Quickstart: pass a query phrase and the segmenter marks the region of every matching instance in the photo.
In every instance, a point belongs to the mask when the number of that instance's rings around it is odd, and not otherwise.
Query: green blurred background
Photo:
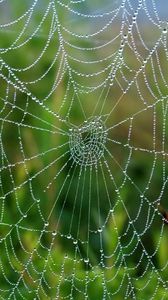
[[[60,45],[58,30],[53,31],[52,16],[52,8],[41,27],[33,37],[25,43],[40,23],[49,5],[45,1],[36,6],[28,26],[11,50],[6,51],[17,38],[25,24],[25,19],[7,28],[1,28],[0,33],[1,59],[6,63],[1,65],[0,91],[1,159],[1,179],[0,260],[0,299],[65,299],[104,299],[168,299],[166,288],[168,271],[167,266],[168,253],[167,226],[163,217],[168,209],[167,200],[167,132],[168,128],[166,111],[168,89],[159,71],[157,58],[155,54],[146,62],[144,70],[151,92],[146,84],[143,73],[137,79],[141,94],[147,105],[141,102],[134,83],[105,123],[106,117],[113,107],[122,92],[116,81],[109,90],[109,79],[101,96],[102,87],[91,93],[81,93],[79,102],[74,94],[74,87],[69,80],[69,73],[64,65],[65,57],[59,49]],[[92,176],[90,226],[93,232],[89,237],[89,247],[87,243],[89,201],[90,168],[82,169],[81,181],[79,180],[80,166],[74,164],[69,151],[69,127],[83,124],[84,118],[81,107],[81,101],[87,119],[94,115],[101,115],[106,128],[115,127],[108,131],[107,149],[113,154],[113,160],[105,150],[105,157],[119,190],[115,188],[104,164],[102,163],[111,203],[109,206],[101,171],[92,170]],[[108,69],[99,76],[87,78],[78,74],[98,72],[114,61],[119,66],[120,38],[108,46],[93,51],[85,50],[108,42],[120,32],[119,17],[105,32],[92,39],[71,38],[62,30],[62,35],[65,40],[79,47],[83,47],[85,51],[77,51],[65,43],[64,47],[69,55],[68,60],[74,81],[80,86],[99,85],[108,75]],[[71,18],[63,7],[57,6],[59,22],[77,34],[94,28],[99,29],[109,21],[108,17],[94,24],[90,24],[78,16]],[[125,45],[123,52],[123,57],[129,69],[122,66],[116,70],[115,76],[124,87],[134,79],[135,72],[141,67],[134,50]],[[1,4],[2,8],[0,15],[1,24],[17,18],[30,6],[28,0],[23,3],[14,1],[10,4]],[[160,35],[160,30],[144,16],[138,22],[144,40],[152,49]],[[167,82],[167,58],[162,44],[157,50],[160,66]],[[90,6],[84,3],[79,7],[83,13],[93,12],[96,1],[100,11],[111,5],[107,0],[105,7],[95,0]],[[148,57],[149,53],[139,43],[138,35],[135,29],[134,36],[142,58]],[[127,144],[130,127],[130,118],[137,113],[134,118],[130,141],[133,151],[129,161],[130,149]],[[84,183],[84,194],[82,212],[79,218],[80,203],[80,194],[75,195],[78,184],[80,192]],[[44,224],[58,196],[59,200],[53,211],[46,228]],[[54,92],[49,95],[56,78],[60,82]],[[39,56],[44,49],[44,53],[34,67],[28,68]],[[51,27],[53,33],[46,49],[47,41]],[[97,61],[101,63],[82,64],[81,61]],[[128,163],[127,174],[131,180],[127,179],[123,171]],[[51,68],[49,68],[57,52],[58,58]],[[122,82],[121,70],[129,82]],[[98,176],[98,196],[94,179]],[[154,120],[156,124],[155,139],[156,143],[154,149]],[[53,242],[53,232],[56,228],[58,232]],[[111,8],[115,8],[119,4],[114,1]],[[100,62],[100,60],[113,54],[114,56]],[[98,227],[103,228],[102,232],[97,235]],[[45,192],[46,186],[53,181],[49,189]],[[161,208],[156,204],[160,196]],[[65,102],[64,97],[69,84],[69,88]],[[96,206],[100,198],[100,211]],[[138,1],[134,1],[134,7],[138,6]],[[60,118],[50,112],[59,113]],[[68,236],[71,223],[71,237]],[[80,221],[80,231],[76,232]],[[25,86],[30,95],[24,92]],[[75,197],[77,201],[73,212]],[[75,61],[70,57],[74,57],[80,61]],[[60,175],[54,179],[60,169]],[[38,79],[49,70],[43,78]],[[35,100],[39,99],[44,105]],[[128,36],[130,44],[132,38]],[[129,220],[133,220],[133,227]],[[89,250],[89,264],[87,260]],[[66,134],[61,134],[60,129]],[[59,160],[52,164],[60,156]]]

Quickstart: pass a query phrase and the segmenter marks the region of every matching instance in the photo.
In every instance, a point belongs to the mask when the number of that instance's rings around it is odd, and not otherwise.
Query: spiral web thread
[[[1,153],[0,178],[0,299],[168,299],[167,264],[167,221],[165,213],[158,207],[165,206],[168,180],[167,173],[167,117],[168,81],[167,70],[168,66],[167,21],[159,12],[159,1],[152,0],[94,1],[58,1],[50,0],[16,1],[0,0],[0,149]],[[146,165],[143,183],[133,172],[133,166],[139,162]]]

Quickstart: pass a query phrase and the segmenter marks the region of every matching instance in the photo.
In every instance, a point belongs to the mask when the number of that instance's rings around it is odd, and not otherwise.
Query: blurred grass
[[[74,251],[65,239],[59,238],[46,263],[47,247],[51,241],[51,237],[43,236],[45,248],[32,259],[40,273],[46,264],[47,281],[55,286],[60,285],[60,298],[68,296],[71,291],[72,279],[81,293],[73,291],[73,299],[83,299],[82,293],[85,293],[85,282],[88,276],[88,298],[98,300],[103,298],[103,282],[106,282],[107,289],[113,294],[113,299],[117,300],[124,299],[128,281],[127,272],[124,267],[119,267],[120,259],[115,267],[105,268],[100,265],[96,266],[100,257],[98,241],[92,240],[90,252],[94,268],[90,270],[84,262],[74,258]],[[36,224],[37,232],[33,231],[22,230],[21,238],[23,249],[15,238],[18,233],[16,227],[11,234],[13,248],[11,248],[11,241],[6,241],[6,247],[2,247],[1,254],[1,265],[5,266],[5,273],[10,282],[15,281],[14,268],[21,273],[24,269],[22,261],[26,262],[27,254],[34,250],[42,223],[35,210],[32,210],[29,216],[29,220],[26,219],[22,226],[28,227],[32,224]],[[41,131],[35,132],[28,128],[24,128],[22,133],[25,152],[31,156],[66,142],[66,138],[59,136],[55,138],[52,134]],[[109,255],[114,251],[118,243],[118,236],[124,234],[124,230],[128,224],[127,216],[123,213],[123,206],[117,205],[115,216],[115,223],[111,217],[103,234],[103,238],[106,251]],[[54,166],[45,172],[38,180],[35,187],[36,195],[42,199],[42,207],[46,214],[52,208],[52,201],[48,202],[56,196],[68,170],[66,168],[56,183],[45,195],[41,191],[46,182],[47,178],[52,178],[56,172],[56,168],[59,170],[63,162],[67,160],[68,156],[61,160],[60,165]],[[157,275],[153,276],[152,271],[145,274],[142,279],[138,273],[142,274],[145,268],[146,261],[141,270],[132,268],[136,261],[136,253],[129,263],[130,269],[129,274],[133,279],[134,286],[140,290],[136,295],[137,299],[150,299],[153,295],[153,289],[157,284]],[[3,54],[3,59],[10,65],[18,67],[18,62],[21,67],[28,65],[32,58],[38,57],[39,52],[44,46],[47,41],[35,36],[32,40],[13,55]],[[153,111],[149,110],[138,117],[134,125],[135,130],[131,139],[136,147],[152,148],[152,131]],[[151,170],[153,158],[146,159],[146,155],[137,151],[130,163],[129,174],[141,189],[145,189]],[[136,98],[135,90],[131,90],[124,98],[112,115],[114,124],[140,110],[140,106]],[[17,126],[12,132],[10,124],[5,124],[3,132],[3,140],[9,161],[18,161],[23,159],[18,148],[18,132]],[[123,201],[130,209],[130,215],[134,218],[137,212],[137,204],[135,191],[129,183],[121,191]],[[152,186],[147,193],[148,199],[155,200],[159,194],[162,184],[162,159],[159,160],[152,182]],[[56,69],[52,68],[45,80],[30,87],[32,94],[44,97],[51,86],[55,77]],[[152,232],[149,230],[143,240],[144,246],[152,252],[156,248],[160,235],[161,220],[153,226]],[[58,46],[53,44],[32,74],[32,79],[40,76],[49,65]],[[5,216],[7,224],[15,224],[18,218],[15,195],[10,195],[5,208],[8,212]],[[28,172],[32,175],[49,163],[49,161],[53,161],[55,156],[51,153],[49,157],[40,157],[27,163]],[[74,186],[68,195],[68,204],[65,209],[61,225],[63,232],[67,232],[66,221],[71,219],[74,191],[78,179],[78,175],[74,182]],[[156,267],[163,267],[167,260],[167,228],[165,228],[160,246],[156,263]],[[61,107],[61,99],[68,82],[67,73],[56,94],[49,101],[49,107],[55,111]],[[110,137],[126,144],[129,125],[125,123],[111,133]],[[157,116],[158,124],[156,141],[158,152],[161,148],[162,144],[161,123],[162,117],[162,106],[158,103],[157,110]],[[81,101],[83,103],[88,117],[97,103],[97,93],[93,96],[83,97]],[[17,33],[17,25],[14,32],[0,32],[1,47],[8,47],[12,39],[15,40]],[[18,202],[22,209],[30,206],[28,189],[24,188],[18,192]],[[21,164],[12,172],[17,186],[28,177]],[[60,126],[59,119],[58,121],[41,108],[38,113],[41,119],[48,121],[56,126]],[[116,146],[112,149],[120,164],[128,160],[127,150],[122,151]],[[81,123],[81,110],[73,105],[70,119],[72,123],[77,124]],[[110,91],[104,112],[109,113],[114,97],[118,98],[118,91],[116,87]],[[3,189],[7,191],[12,189],[10,173],[6,170],[3,174]],[[33,282],[26,269],[23,276],[30,290],[37,286],[39,282]],[[130,65],[137,69],[138,65],[136,59],[132,59],[132,53],[127,50],[125,54]],[[8,285],[4,277],[3,269],[1,267],[0,276],[0,288],[8,289]],[[42,281],[39,290],[40,299],[45,299],[44,293],[41,287],[42,285],[47,294],[52,293]],[[1,225],[0,230],[1,237],[5,236],[10,230],[10,226]],[[34,299],[35,294],[28,295],[27,289],[23,286],[21,292],[26,299]],[[164,293],[164,287],[156,289],[155,300],[160,299]],[[18,92],[17,101],[19,108],[25,103],[22,93]],[[59,214],[55,212],[55,216],[50,224],[50,235],[54,227]],[[119,254],[117,250],[114,256],[108,262],[110,266],[114,265]],[[86,203],[84,214],[82,218],[83,231],[87,230],[84,223],[88,208]],[[30,72],[25,72],[23,76],[17,73],[21,80],[29,80]],[[136,225],[139,230],[146,219],[145,213]],[[119,168],[114,165],[114,170],[117,180],[121,181]],[[158,83],[162,93],[166,95],[167,91],[158,77]],[[28,124],[37,126],[38,122],[29,116],[27,120]],[[152,91],[159,97],[159,93],[155,84],[151,79]],[[69,102],[61,110],[61,115],[66,115],[69,108]],[[19,112],[13,111],[12,120],[20,120]],[[146,68],[147,78],[151,78],[152,70],[147,64]],[[37,111],[38,106],[32,102],[29,111]],[[6,87],[2,81],[2,97],[6,96]],[[144,96],[149,102],[153,100],[148,96],[148,92],[145,88]],[[104,207],[102,211],[102,219],[106,216],[108,210]],[[167,195],[163,195],[163,203],[167,208]],[[86,256],[86,248],[81,245],[81,252]],[[118,201],[111,188],[114,204]],[[97,114],[101,111],[102,101],[97,107]],[[167,279],[167,270],[163,270],[163,277]],[[50,27],[46,21],[44,33]],[[93,59],[89,54],[82,59]],[[75,264],[75,274],[73,279],[72,271]],[[72,63],[72,66],[78,68],[78,63]],[[141,80],[142,91],[144,87],[143,78]],[[67,258],[63,257],[65,252],[69,252]],[[116,290],[121,283],[119,295]],[[86,46],[90,46],[89,42],[82,42]],[[34,278],[38,277],[34,270],[30,270],[34,273]],[[97,216],[92,218],[96,225]],[[20,295],[16,294],[15,298],[20,300]],[[128,254],[132,249],[132,245],[127,250]],[[78,218],[75,219],[74,228],[77,224]],[[13,250],[17,248],[17,258]],[[91,198],[96,202],[94,193]],[[94,59],[99,58],[99,52]],[[131,79],[133,74],[127,74]],[[111,281],[114,275],[115,280]],[[4,112],[4,117],[8,113]],[[61,125],[63,130],[65,125]],[[116,234],[117,225],[118,235]],[[147,288],[143,289],[146,284]],[[152,280],[148,283],[152,276]],[[167,295],[164,299],[168,299]]]

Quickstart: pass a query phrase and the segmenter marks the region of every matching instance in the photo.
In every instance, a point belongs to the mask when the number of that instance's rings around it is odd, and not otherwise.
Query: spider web
[[[1,153],[0,172],[0,299],[167,299],[167,223],[165,207],[167,198],[167,145],[168,82],[167,71],[168,66],[167,21],[160,12],[162,1],[128,0],[119,1],[53,0],[14,1],[0,0],[0,149]]]

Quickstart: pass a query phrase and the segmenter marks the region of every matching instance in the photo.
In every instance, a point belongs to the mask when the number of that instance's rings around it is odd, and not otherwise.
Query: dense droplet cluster
[[[101,158],[104,153],[104,148],[106,140],[107,134],[106,128],[103,122],[100,117],[94,117],[84,122],[81,126],[70,129],[70,148],[71,154],[74,160],[77,164],[88,166],[96,164],[100,158]]]

